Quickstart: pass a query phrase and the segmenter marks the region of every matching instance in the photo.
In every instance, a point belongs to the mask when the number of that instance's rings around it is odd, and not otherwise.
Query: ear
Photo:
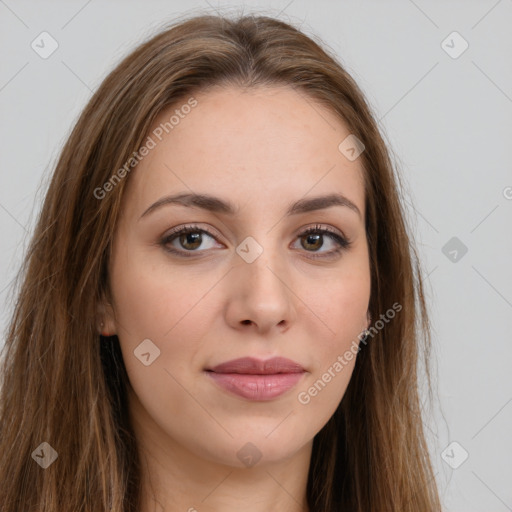
[[[114,311],[112,305],[105,300],[103,300],[98,304],[97,313],[97,329],[99,334],[106,337],[116,335],[117,331]]]
[[[369,329],[370,326],[372,321],[371,316],[369,310],[367,313],[367,325],[366,329]]]

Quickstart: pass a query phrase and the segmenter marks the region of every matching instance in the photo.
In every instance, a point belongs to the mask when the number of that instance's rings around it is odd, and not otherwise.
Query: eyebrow
[[[208,194],[183,193],[179,194],[162,197],[146,209],[139,219],[164,206],[169,205],[180,205],[193,208],[199,208],[216,213],[220,213],[230,215],[234,215],[238,212],[239,208],[235,207],[233,203]],[[289,205],[285,214],[286,216],[295,215],[328,208],[335,206],[347,207],[362,217],[360,210],[353,202],[341,194],[332,194],[313,197],[299,200]]]

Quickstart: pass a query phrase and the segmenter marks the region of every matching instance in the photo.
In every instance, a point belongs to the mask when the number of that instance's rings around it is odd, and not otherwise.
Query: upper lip
[[[300,373],[306,371],[299,363],[283,357],[276,357],[265,360],[261,360],[250,357],[244,357],[225,362],[211,368],[205,370],[217,373],[257,374],[267,374],[290,373]]]

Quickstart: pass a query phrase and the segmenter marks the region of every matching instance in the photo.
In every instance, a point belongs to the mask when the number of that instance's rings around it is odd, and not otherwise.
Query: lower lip
[[[295,386],[302,377],[305,372],[261,375],[243,374],[230,374],[216,373],[209,371],[208,374],[217,384],[226,390],[234,394],[250,400],[270,400],[283,394]]]

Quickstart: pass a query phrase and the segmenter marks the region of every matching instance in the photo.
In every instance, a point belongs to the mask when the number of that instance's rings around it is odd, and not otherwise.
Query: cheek
[[[357,353],[358,337],[365,328],[368,302],[368,294],[359,287],[339,286],[329,290],[325,290],[328,298],[318,311],[322,311],[318,316],[323,320],[322,337],[318,330],[316,338],[310,335],[310,339],[317,340],[314,346],[314,356],[316,364],[314,376],[318,377],[334,365],[338,358],[350,350]],[[344,375],[352,371],[355,361],[355,356],[348,355],[347,359],[344,363],[345,368]]]
[[[185,278],[183,270],[163,263],[155,264],[147,260],[142,254],[131,258],[120,257],[115,263],[112,278],[112,284],[118,330],[133,339],[153,338],[164,342],[180,325],[189,322],[190,314],[199,306],[202,298],[215,281],[215,276],[206,276],[201,279]]]
[[[316,282],[316,286],[312,286],[310,279],[300,295],[305,298],[304,303],[310,311],[311,318],[318,318],[316,324],[319,330],[315,337],[322,337],[325,342],[324,346],[332,348],[340,347],[351,338],[357,335],[366,328],[367,316],[370,294],[370,277],[369,270],[363,265],[348,265],[339,272]],[[314,335],[310,332],[310,338],[315,339]]]
[[[297,391],[296,395],[299,411],[303,409],[303,413],[308,417],[308,421],[315,423],[315,428],[319,428],[324,425],[336,410],[345,393],[354,369],[359,348],[359,335],[365,327],[362,323],[366,313],[365,301],[354,302],[339,300],[332,310],[327,311],[326,322],[335,334],[323,329],[328,333],[322,337],[317,336],[311,353],[312,359],[311,373]]]
[[[165,403],[180,403],[176,398],[182,390],[172,376],[179,382],[185,381],[193,371],[200,368],[200,348],[209,333],[215,312],[209,305],[214,295],[210,291],[223,275],[215,273],[193,277],[177,267],[173,268],[165,263],[156,264],[132,254],[131,258],[121,256],[115,263],[112,276],[112,289],[114,297],[118,335],[127,371],[134,388],[151,403],[157,403],[159,398]],[[155,362],[145,367],[139,355],[149,353],[145,358]]]
[[[370,293],[370,281],[369,272],[364,265],[347,266],[348,270],[331,279],[327,282],[322,282],[315,293],[309,293],[307,303],[310,317],[316,321],[303,323],[307,328],[315,325],[316,329],[308,331],[308,338],[314,340],[313,363],[312,373],[297,393],[297,402],[306,408],[310,417],[317,417],[321,423],[333,414],[344,394],[350,380],[355,364],[359,346],[359,336],[366,327],[368,305]]]
[[[199,344],[203,338],[205,319],[199,314],[201,310],[201,299],[210,286],[208,282],[192,287],[190,279],[185,279],[183,273],[166,267],[152,265],[136,258],[120,258],[116,262],[116,270],[112,277],[112,289],[114,297],[118,335],[124,362],[131,386],[146,411],[163,425],[172,417],[185,414],[191,406],[191,402],[180,383],[187,382],[187,391],[193,395],[197,392],[193,381],[186,380],[195,364],[194,358]]]

